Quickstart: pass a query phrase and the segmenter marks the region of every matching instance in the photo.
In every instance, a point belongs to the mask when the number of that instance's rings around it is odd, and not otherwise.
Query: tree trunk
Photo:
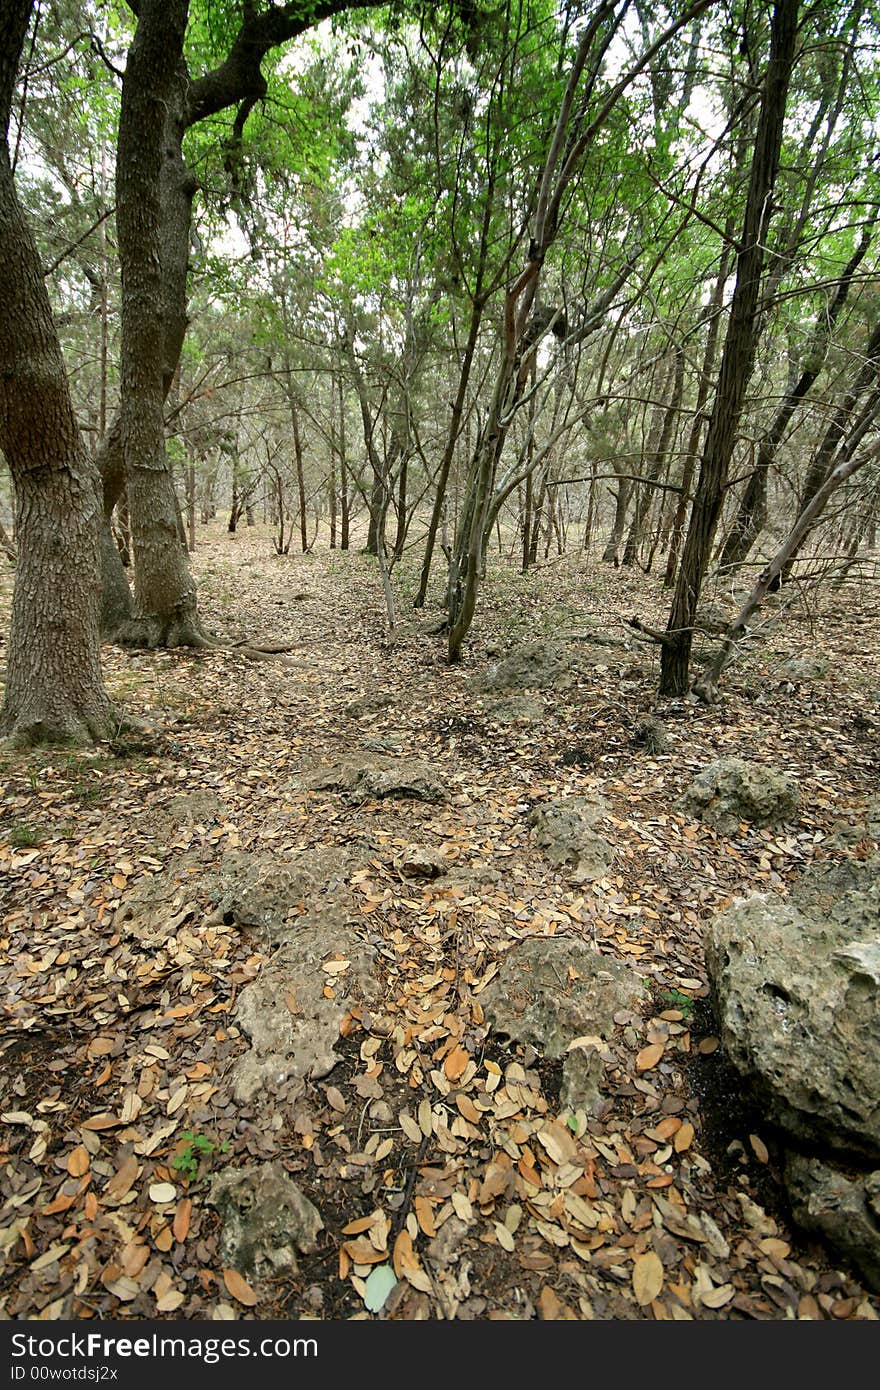
[[[767,230],[772,210],[772,196],[778,169],[789,81],[795,55],[798,0],[777,0],[772,16],[770,57],[763,90],[733,294],[715,401],[709,425],[692,512],[661,656],[660,694],[681,696],[687,692],[694,625],[699,598],[725,493],[730,462],[755,357],[759,327],[758,306]]]
[[[99,651],[99,532],[100,504],[97,472],[83,445],[74,414],[58,336],[54,326],[39,255],[17,198],[8,147],[8,126],[16,73],[31,11],[31,0],[9,0],[0,7],[0,120],[3,132],[0,162],[0,446],[9,466],[15,490],[15,521],[18,552],[8,644],[8,666],[0,729],[16,746],[42,742],[85,742],[110,736],[115,726],[115,714],[102,684]]]
[[[804,538],[815,525],[832,493],[861,468],[877,459],[880,454],[880,443],[875,443],[868,451],[860,456],[847,458],[833,468],[797,520],[791,531],[761,574],[728,630],[724,641],[707,674],[694,687],[696,693],[710,704],[717,698],[719,680],[723,671],[730,662],[740,639],[744,636],[749,622],[760,606],[792,552],[802,544]]]
[[[827,477],[837,449],[844,437],[860,396],[876,383],[880,369],[880,321],[874,327],[864,353],[864,361],[848,393],[836,410],[809,465],[799,499],[799,511],[804,511],[818,492]],[[793,548],[772,583],[771,591],[775,592],[783,585],[789,582],[794,563],[809,534],[808,530]]]
[[[187,24],[188,0],[143,0],[123,79],[117,154],[117,222],[122,283],[121,424],[132,524],[135,577],[135,614],[116,636],[118,641],[135,646],[209,645],[197,615],[196,594],[185,551],[179,543],[178,505],[165,448],[164,403],[174,375],[186,326],[185,265],[193,184],[180,156],[183,102],[188,80],[181,52]],[[181,259],[181,221],[186,228]]]
[[[670,399],[664,404],[658,403],[651,443],[644,466],[640,471],[650,480],[657,481],[663,469],[673,431],[677,424],[683,388],[685,356],[679,348],[674,354],[664,378],[661,393],[661,402],[671,390]],[[634,566],[637,559],[647,516],[654,499],[654,489],[644,484],[639,492],[621,564],[627,567]]]
[[[834,325],[846,301],[853,276],[870,246],[871,233],[869,228],[864,234],[841,278],[829,305],[821,314],[800,376],[784,397],[771,426],[760,441],[756,463],[744,491],[734,523],[726,539],[719,561],[719,571],[733,574],[742,566],[766,523],[768,478],[779,447],[792,417],[815,383],[826,358]]]

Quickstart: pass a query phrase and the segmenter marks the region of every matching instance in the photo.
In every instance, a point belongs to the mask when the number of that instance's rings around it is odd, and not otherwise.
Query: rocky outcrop
[[[373,799],[394,798],[412,799],[435,803],[445,802],[448,798],[446,785],[434,767],[422,761],[368,754],[351,756],[338,763],[307,772],[300,778],[300,786],[306,790],[339,792],[350,804],[360,804]]]
[[[600,795],[561,798],[541,804],[530,812],[529,821],[533,829],[535,843],[554,867],[563,870],[569,880],[575,883],[589,882],[603,876],[609,869],[613,860],[613,848],[596,827],[608,816],[608,804]]]
[[[343,914],[324,907],[319,921],[303,918],[294,937],[271,957],[254,980],[241,991],[235,1011],[236,1021],[251,1041],[251,1049],[238,1058],[232,1071],[233,1091],[238,1102],[249,1103],[264,1090],[271,1091],[294,1084],[297,1090],[303,1088],[306,1080],[326,1076],[340,1059],[334,1048],[340,1036],[340,1025],[350,1006],[374,1000],[378,992],[374,951],[356,935]]]
[[[727,834],[734,833],[743,821],[760,826],[774,824],[791,819],[797,811],[799,798],[797,784],[791,776],[760,764],[732,757],[715,761],[698,774],[679,802],[679,809],[686,814]]]
[[[198,912],[206,912],[214,920],[258,936],[262,945],[275,946],[284,941],[307,911],[323,910],[341,901],[349,868],[345,852],[333,847],[319,847],[289,854],[228,852],[219,867],[208,868],[197,855],[181,856],[170,865],[167,872],[142,881],[116,913],[115,926],[146,946],[159,946]]]
[[[485,691],[502,691],[528,689],[566,689],[574,684],[575,674],[570,656],[563,644],[536,639],[516,646],[498,661],[491,664],[479,682],[479,688]]]
[[[721,1040],[728,1058],[778,1131],[788,1154],[786,1174],[796,1217],[845,1252],[877,1287],[880,1258],[878,1207],[880,1156],[880,857],[817,866],[805,873],[788,900],[757,894],[730,907],[714,921],[707,936],[706,961],[715,996]]]
[[[508,951],[497,975],[480,996],[486,1021],[499,1036],[530,1045],[547,1060],[565,1059],[561,1100],[573,1109],[594,1110],[601,1097],[604,1051],[602,1044],[615,1030],[614,1014],[641,1008],[648,1000],[644,983],[629,966],[596,952],[574,937],[528,938]]]
[[[277,1161],[226,1169],[213,1179],[208,1200],[220,1213],[223,1223],[219,1244],[220,1259],[240,1273],[260,1276],[297,1268],[297,1255],[315,1252],[324,1223],[318,1211]]]

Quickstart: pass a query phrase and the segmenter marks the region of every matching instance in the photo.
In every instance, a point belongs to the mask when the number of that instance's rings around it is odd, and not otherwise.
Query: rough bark
[[[728,472],[756,352],[759,327],[758,305],[773,190],[778,170],[789,82],[795,54],[798,0],[777,0],[772,17],[770,58],[763,88],[733,295],[715,399],[708,429],[691,516],[661,655],[660,694],[681,695],[687,692],[694,622],[727,484]]]
[[[180,145],[168,139],[169,114],[181,108],[181,94],[187,82],[182,56],[189,0],[143,0],[124,76],[118,139],[116,191],[122,294],[121,431],[132,526],[135,578],[135,613],[114,636],[118,642],[140,646],[207,645],[198,617],[195,588],[179,538],[178,505],[165,448],[164,404],[185,332],[185,297],[177,281],[186,274],[173,258],[179,250],[179,237],[170,227],[175,200],[170,194],[181,174],[177,157]]]
[[[8,668],[0,729],[16,746],[42,742],[85,742],[110,736],[117,721],[102,682],[99,654],[98,526],[100,509],[97,474],[80,438],[59,342],[53,322],[39,255],[17,197],[8,147],[8,124],[16,72],[32,6],[29,0],[9,0],[0,7],[0,119],[4,136],[0,148],[0,446],[11,471],[15,494],[15,523],[18,553],[8,645]]]

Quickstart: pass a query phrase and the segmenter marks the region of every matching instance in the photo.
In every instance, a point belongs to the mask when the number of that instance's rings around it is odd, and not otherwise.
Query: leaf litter
[[[726,1130],[707,1100],[705,1079],[721,1057],[708,1008],[701,938],[710,915],[749,888],[784,891],[787,875],[825,854],[831,829],[873,786],[857,720],[866,665],[877,672],[877,652],[842,665],[833,685],[792,687],[780,702],[757,657],[731,677],[723,712],[656,698],[655,655],[626,637],[564,690],[537,692],[545,717],[497,719],[469,680],[503,646],[540,628],[557,631],[560,613],[621,631],[635,600],[646,611],[645,580],[608,574],[582,557],[538,573],[518,589],[500,575],[462,669],[446,668],[439,639],[406,622],[387,649],[376,573],[363,555],[314,555],[277,564],[264,535],[224,536],[219,530],[194,558],[208,628],[235,640],[246,623],[293,646],[291,660],[254,665],[231,651],[104,653],[108,688],[148,721],[137,748],[5,755],[0,870],[7,885],[0,920],[3,985],[0,1138],[0,1308],[8,1318],[876,1319],[879,1301],[825,1249],[788,1225],[773,1140],[747,1108],[731,1104]],[[231,853],[287,853],[345,846],[358,931],[376,952],[382,999],[343,1012],[333,1071],[251,1107],[234,1102],[229,1074],[249,1043],[236,1024],[236,999],[268,961],[273,947],[198,901],[198,884]],[[602,1103],[591,1112],[560,1104],[561,1065],[489,1032],[479,998],[513,945],[528,937],[563,935],[634,966],[651,987],[652,1011],[616,1015],[613,1038],[575,1040],[585,1052],[602,1045]],[[318,1248],[287,1269],[255,1271],[223,1263],[220,1218],[208,1200],[211,1177],[228,1164],[279,1160],[324,1217]],[[799,774],[804,810],[785,832],[748,828],[728,839],[672,810],[680,786],[710,758],[749,748]],[[614,863],[599,881],[575,883],[536,852],[527,819],[535,806],[586,788],[610,803]],[[376,798],[353,805],[331,791],[303,789],[301,770],[370,748],[429,762],[449,790],[446,804]],[[137,939],[122,910],[138,889],[189,858],[196,891],[160,934]],[[662,718],[674,736],[658,755],[637,751],[632,732],[646,715]],[[324,997],[344,999],[350,962],[338,951],[322,963]],[[797,650],[803,628],[777,631],[775,653]],[[321,603],[288,602],[306,579]],[[220,602],[233,574],[239,610]],[[824,620],[828,643],[839,640],[833,613]],[[295,1017],[295,991],[277,1004]]]

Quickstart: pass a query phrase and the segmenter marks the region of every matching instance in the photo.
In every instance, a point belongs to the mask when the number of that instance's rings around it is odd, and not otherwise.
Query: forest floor
[[[744,1100],[714,1035],[702,943],[711,915],[748,890],[782,893],[808,863],[830,856],[834,826],[856,818],[880,782],[880,650],[875,587],[828,594],[819,610],[797,601],[728,676],[719,705],[657,698],[658,652],[625,626],[631,614],[663,626],[669,599],[657,580],[576,556],[549,562],[525,578],[500,567],[486,587],[462,665],[446,666],[443,637],[424,630],[439,610],[412,611],[415,572],[395,572],[400,624],[393,647],[387,643],[381,582],[373,562],[357,552],[275,557],[265,527],[231,537],[213,526],[201,533],[194,563],[206,627],[220,638],[289,644],[289,654],[253,661],[232,647],[197,653],[103,651],[107,689],[147,730],[93,751],[2,753],[0,956],[0,1315],[6,1318],[563,1319],[877,1319],[880,1301],[833,1253],[792,1226],[780,1181],[776,1137]],[[146,880],[193,853],[207,871],[232,850],[269,854],[341,846],[352,856],[358,928],[378,959],[382,1000],[348,1015],[331,1074],[245,1106],[233,1100],[229,1070],[249,1045],[235,1018],[238,993],[264,969],[269,950],[206,913],[166,940],[149,946],[125,933],[116,912]],[[522,937],[566,934],[634,967],[649,983],[653,1010],[622,1020],[611,1045],[600,1114],[574,1116],[559,1107],[559,1066],[488,1031],[479,997],[506,953]],[[296,1267],[255,1279],[225,1265],[219,1253],[220,1217],[207,1200],[212,1177],[241,1163],[278,1161],[320,1211],[324,1230]],[[726,837],[678,812],[677,797],[705,764],[730,753],[795,774],[801,797],[797,821]],[[545,706],[538,722],[492,720],[472,679],[518,640],[569,637],[597,623],[617,644],[598,648],[571,688],[530,692]],[[614,865],[597,883],[574,886],[536,850],[526,816],[532,805],[588,788],[612,805]],[[449,789],[445,804],[383,799],[352,806],[337,794],[302,789],[301,770],[373,747],[428,761]],[[394,861],[409,843],[428,846],[460,870],[496,870],[481,893],[404,878]],[[830,673],[817,681],[782,678],[779,663],[807,652],[827,656]],[[179,794],[203,794],[204,815],[175,826],[162,811]],[[646,751],[635,734],[646,715],[661,721],[669,740],[663,752]],[[387,1264],[398,1278],[378,1312],[370,1271]],[[358,721],[346,707],[381,692],[391,701]],[[13,577],[9,568],[0,579],[5,616]]]

